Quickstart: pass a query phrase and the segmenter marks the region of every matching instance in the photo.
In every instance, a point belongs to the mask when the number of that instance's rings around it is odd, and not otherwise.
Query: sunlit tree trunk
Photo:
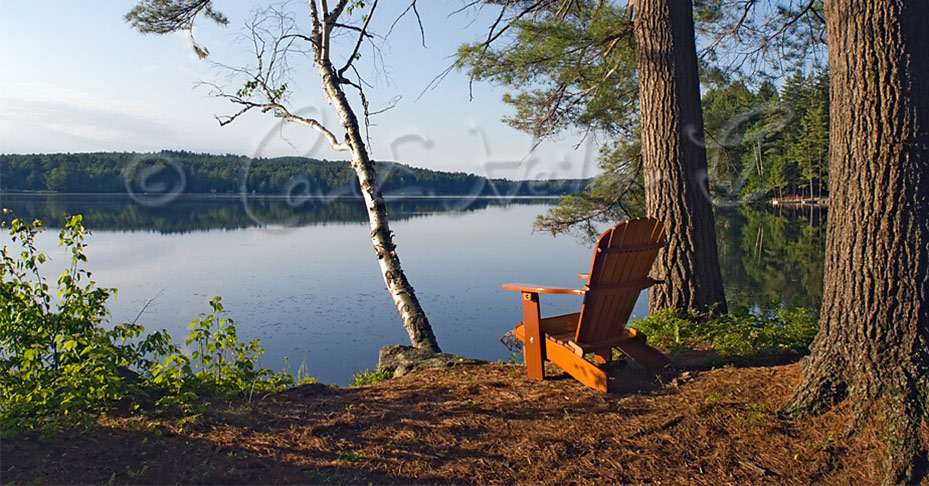
[[[710,309],[724,313],[727,307],[718,258],[714,218],[707,180],[707,165],[694,36],[691,0],[634,0],[634,30],[640,97],[643,169],[645,180],[647,214],[662,220],[668,232],[668,246],[659,254],[653,276],[664,283],[650,288],[650,306],[652,311],[668,308],[683,309]]]
[[[350,106],[344,92],[339,84],[336,70],[328,59],[318,59],[317,64],[327,98],[337,111],[346,136],[346,142],[350,149],[352,167],[359,181],[368,216],[372,242],[385,283],[393,301],[399,312],[405,328],[414,347],[439,352],[441,351],[425,313],[403,271],[392,238],[383,197],[375,175],[374,163],[370,158],[362,136],[358,120]]]
[[[924,24],[929,17],[929,3],[924,0],[891,1],[879,0],[835,0],[826,2],[826,22],[830,69],[831,117],[829,167],[830,214],[828,219],[823,302],[819,332],[813,343],[793,405],[797,410],[820,412],[847,398],[865,409],[867,404],[877,404],[887,450],[885,484],[924,482],[928,464],[921,426],[925,428],[929,378],[929,31]]]

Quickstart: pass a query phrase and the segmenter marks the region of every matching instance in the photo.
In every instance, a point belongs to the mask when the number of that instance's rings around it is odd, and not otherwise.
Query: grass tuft
[[[368,385],[388,380],[393,376],[393,372],[388,369],[376,368],[378,369],[365,369],[358,373],[353,375],[350,384],[352,386],[359,386]]]

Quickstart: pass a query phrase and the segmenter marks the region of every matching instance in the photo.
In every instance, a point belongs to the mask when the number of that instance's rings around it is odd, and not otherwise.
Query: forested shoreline
[[[36,154],[0,154],[0,192],[27,192],[113,194],[247,194],[297,197],[333,197],[359,195],[358,184],[349,162],[321,160],[303,157],[255,158],[229,154],[223,155],[206,154],[183,151],[164,151],[155,153],[111,152]],[[581,179],[530,180],[491,179],[463,172],[447,172],[418,168],[395,162],[378,162],[377,173],[383,193],[388,196],[549,196],[562,195],[582,190],[589,181]]]
[[[828,195],[829,114],[829,72],[823,70],[805,74],[797,71],[779,88],[769,82],[763,83],[754,91],[741,82],[722,84],[706,91],[702,98],[711,184],[714,190],[723,197],[749,199],[794,196],[815,198]]]
[[[359,195],[357,181],[349,163],[301,157],[257,158],[229,154],[221,155],[166,150],[156,153],[114,152],[34,154],[0,154],[0,192],[33,192],[110,194],[243,194],[328,197]],[[828,72],[822,71],[806,75],[796,73],[779,89],[768,82],[753,91],[740,82],[714,86],[703,95],[711,185],[716,197],[753,199],[790,196],[825,197],[828,178]],[[377,173],[385,196],[557,196],[585,191],[590,179],[563,179],[523,181],[487,178],[469,173],[435,171],[387,161],[377,163]]]

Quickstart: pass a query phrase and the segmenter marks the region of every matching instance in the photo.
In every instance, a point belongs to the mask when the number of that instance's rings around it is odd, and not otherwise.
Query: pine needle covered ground
[[[318,384],[304,385],[273,395],[213,405],[199,415],[152,418],[101,416],[88,426],[44,433],[20,433],[0,441],[0,480],[4,484],[309,484],[665,484],[710,485],[873,484],[881,474],[882,445],[866,428],[850,433],[852,412],[843,407],[818,418],[791,420],[776,413],[798,381],[800,363],[671,373],[655,376],[631,364],[619,364],[611,369],[611,393],[603,394],[586,388],[552,367],[547,370],[552,379],[540,383],[526,380],[522,366],[499,364],[432,369],[367,386],[341,388]]]

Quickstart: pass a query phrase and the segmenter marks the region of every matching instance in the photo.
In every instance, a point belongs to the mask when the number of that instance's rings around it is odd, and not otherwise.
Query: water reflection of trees
[[[768,308],[778,303],[818,308],[822,302],[826,211],[821,209],[777,210],[748,206],[742,206],[735,208],[717,208],[717,231],[723,277],[730,306],[739,306]]]
[[[282,198],[251,197],[247,198],[183,196],[163,204],[121,196],[100,196],[30,195],[26,196],[4,196],[0,202],[0,206],[13,210],[16,216],[25,219],[41,219],[50,227],[60,227],[68,215],[82,214],[86,226],[93,230],[116,231],[150,231],[162,233],[176,233],[220,229],[229,230],[256,227],[279,226],[308,226],[318,224],[368,222],[363,201],[359,198],[317,199],[290,200]],[[437,213],[460,213],[480,210],[488,207],[515,204],[539,204],[547,199],[445,198],[387,199],[386,204],[392,220],[405,220]]]
[[[184,195],[164,205],[147,205],[123,196],[90,196],[33,195],[29,196],[2,196],[0,206],[14,210],[17,216],[26,219],[41,219],[52,228],[61,225],[67,215],[82,213],[87,228],[110,231],[146,231],[173,233],[221,229],[227,230],[269,226],[303,226],[338,223],[363,223],[367,221],[363,201],[355,198],[294,200],[275,198],[197,197]],[[818,308],[821,302],[825,235],[825,211],[819,209],[799,211],[748,206],[716,208],[718,242],[724,282],[730,306],[767,307],[780,303]],[[387,204],[392,219],[404,220],[440,213],[460,213],[509,204],[539,204],[542,199],[426,198],[388,199]]]

